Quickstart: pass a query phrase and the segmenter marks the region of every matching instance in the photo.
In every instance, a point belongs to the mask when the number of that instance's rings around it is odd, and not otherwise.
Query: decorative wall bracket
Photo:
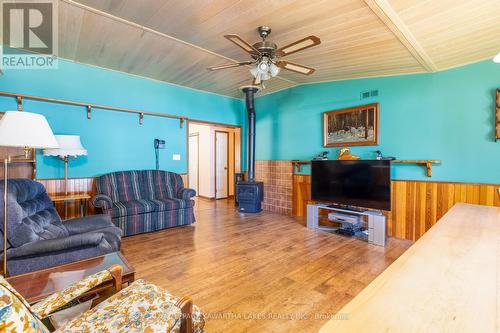
[[[495,142],[497,142],[500,138],[500,88],[496,90],[496,103],[495,122]]]
[[[92,107],[89,105],[87,107],[87,119],[90,120],[91,118]]]
[[[21,96],[17,96],[17,107],[18,111],[22,111],[23,109],[23,107],[22,102],[23,104],[22,98]]]
[[[441,164],[441,160],[394,160],[390,162],[392,163],[403,164],[413,164],[422,165],[426,167],[426,172],[428,177],[432,177],[432,165],[435,164]]]
[[[142,125],[143,123],[144,113],[139,113],[139,124]]]

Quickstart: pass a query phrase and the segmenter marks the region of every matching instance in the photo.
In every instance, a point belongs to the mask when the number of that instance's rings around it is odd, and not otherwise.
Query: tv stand
[[[319,225],[319,220],[321,217],[319,213],[320,209],[360,216],[366,216],[367,218],[368,243],[380,246],[385,246],[386,240],[386,218],[382,213],[375,211],[361,209],[357,208],[353,209],[338,205],[314,204],[307,204],[307,227],[310,229],[328,231],[335,231],[340,229],[338,228]]]

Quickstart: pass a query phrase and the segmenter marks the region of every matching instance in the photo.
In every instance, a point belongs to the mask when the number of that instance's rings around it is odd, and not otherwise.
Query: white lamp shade
[[[63,157],[72,156],[74,157],[83,155],[87,155],[87,151],[82,145],[80,140],[80,136],[76,135],[54,135],[60,147],[56,149],[44,149],[44,155],[49,156],[58,156]]]
[[[270,72],[272,77],[274,77],[279,74],[280,70],[280,68],[273,63],[271,63],[270,66]]]
[[[58,144],[46,119],[43,115],[33,113],[16,111],[7,111],[0,120],[0,146],[14,147],[43,148],[57,148]]]
[[[500,53],[496,55],[493,60],[495,63],[500,63]]]

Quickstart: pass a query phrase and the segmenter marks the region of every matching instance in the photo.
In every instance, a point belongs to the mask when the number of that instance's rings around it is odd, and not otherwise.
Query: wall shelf
[[[427,175],[428,177],[432,177],[432,165],[435,164],[441,164],[441,160],[392,160],[391,163],[402,164],[413,164],[422,165],[426,167],[427,171]]]
[[[392,160],[391,163],[402,164],[413,164],[422,165],[426,167],[428,177],[432,177],[432,165],[435,164],[441,164],[441,160]],[[301,170],[301,166],[311,164],[311,161],[299,160],[292,160],[292,163],[294,167],[299,173]]]

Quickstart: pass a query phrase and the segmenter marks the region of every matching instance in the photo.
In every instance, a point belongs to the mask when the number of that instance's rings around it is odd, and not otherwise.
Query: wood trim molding
[[[190,118],[186,118],[189,123],[191,123],[201,125],[207,125],[217,127],[232,128],[236,129],[240,129],[243,127],[240,125],[235,125],[217,122],[201,120],[197,119]]]
[[[209,197],[201,195],[198,195],[199,198],[206,200],[214,201],[216,200],[215,197]]]
[[[434,72],[439,70],[427,53],[395,11],[394,10],[387,0],[364,0],[369,7],[400,41],[420,64],[429,72]]]

